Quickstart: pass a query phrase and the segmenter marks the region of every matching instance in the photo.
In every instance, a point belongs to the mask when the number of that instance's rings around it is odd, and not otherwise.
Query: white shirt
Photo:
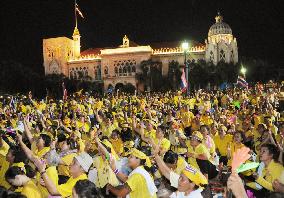
[[[190,194],[186,195],[185,196],[184,192],[180,192],[178,191],[171,194],[170,198],[203,198],[202,194],[201,196],[202,189],[200,188],[196,190],[191,192]],[[174,188],[178,188],[178,183],[180,175],[176,174],[175,172],[171,171],[170,174],[170,180],[171,186],[176,187]]]

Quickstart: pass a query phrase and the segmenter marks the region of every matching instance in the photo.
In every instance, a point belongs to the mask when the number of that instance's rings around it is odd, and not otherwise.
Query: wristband
[[[119,171],[118,169],[115,169],[114,172],[116,175],[120,172]]]

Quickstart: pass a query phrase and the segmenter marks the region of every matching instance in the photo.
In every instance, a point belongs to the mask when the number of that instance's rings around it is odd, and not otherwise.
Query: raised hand
[[[235,152],[234,152],[232,160],[232,173],[236,173],[237,168],[247,160],[250,158],[250,154],[249,153],[250,149],[246,147],[241,147],[243,148],[239,149]]]

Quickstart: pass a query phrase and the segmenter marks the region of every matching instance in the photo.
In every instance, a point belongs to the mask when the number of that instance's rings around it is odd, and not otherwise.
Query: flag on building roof
[[[183,69],[181,77],[181,88],[182,92],[185,92],[186,91],[188,86],[187,81],[185,75],[185,73],[184,69]]]
[[[244,78],[240,76],[238,76],[237,83],[236,84],[244,88],[248,88],[248,84]]]
[[[79,8],[78,4],[76,2],[75,7],[75,9],[78,14],[83,18],[85,17],[83,15]]]

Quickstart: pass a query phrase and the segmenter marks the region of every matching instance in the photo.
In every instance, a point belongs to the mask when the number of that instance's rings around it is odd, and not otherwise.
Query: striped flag
[[[182,92],[185,92],[186,91],[188,86],[187,81],[185,75],[185,73],[184,69],[183,69],[181,77],[181,88]]]
[[[78,4],[76,2],[75,7],[76,11],[83,19],[84,17],[82,13],[79,8]]]
[[[66,101],[68,96],[67,93],[68,95],[67,90],[65,86],[64,82],[62,83],[63,95],[63,101]]]
[[[236,84],[242,87],[247,88],[248,88],[248,84],[244,78],[240,76],[238,76],[237,83]]]

